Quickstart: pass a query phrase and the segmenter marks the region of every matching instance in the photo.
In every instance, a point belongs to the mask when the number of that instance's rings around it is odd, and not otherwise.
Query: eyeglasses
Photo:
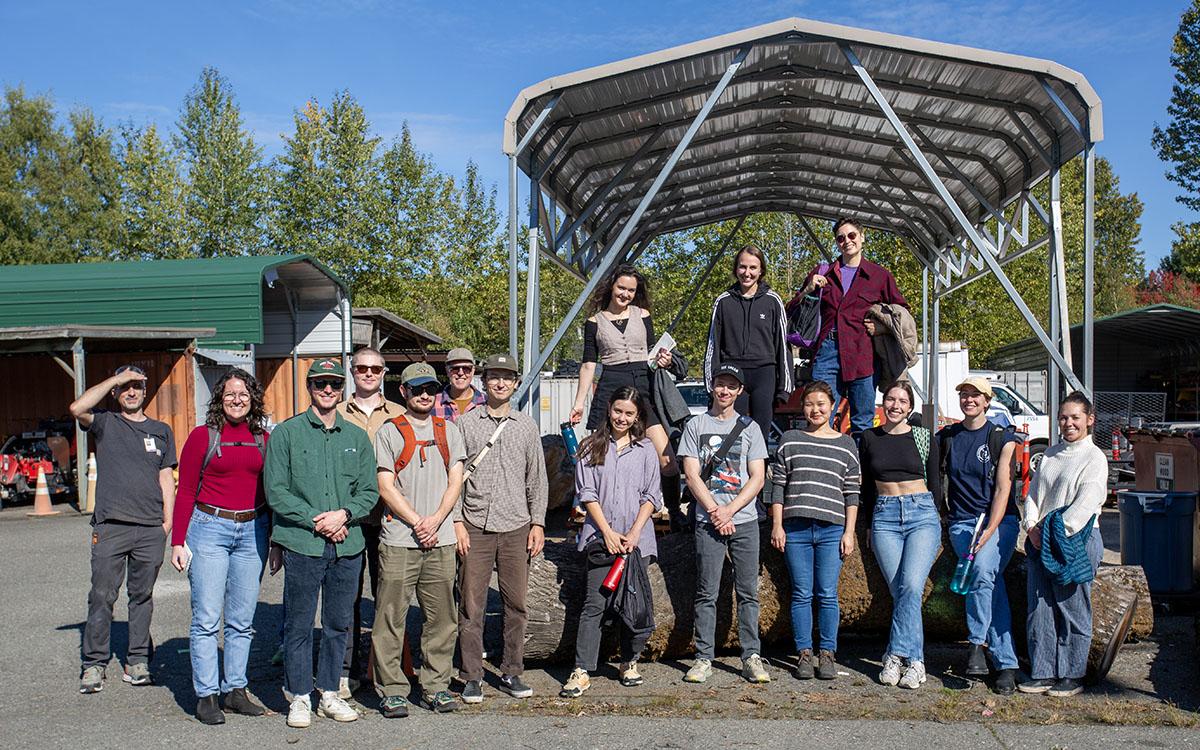
[[[474,371],[474,365],[456,365],[454,366],[450,366],[447,370],[451,373],[470,373]]]
[[[858,238],[859,234],[854,231],[850,231],[843,234],[838,234],[835,238],[838,244],[841,244],[847,241],[853,241]]]
[[[381,374],[387,369],[383,366],[377,365],[354,365],[354,370],[357,374],[364,375],[369,373],[377,375]]]
[[[146,390],[146,382],[143,380],[134,380],[136,381],[130,381],[119,388],[119,393],[129,389],[138,390]]]
[[[250,394],[246,393],[225,393],[222,398],[224,402],[249,402],[251,398]]]
[[[329,389],[337,390],[343,385],[343,381],[339,379],[314,379],[309,381],[311,388],[317,391],[322,391]]]
[[[485,380],[490,381],[513,382],[517,381],[517,375],[512,373],[502,373],[490,372],[485,375]]]
[[[441,386],[436,383],[427,383],[417,386],[407,386],[410,396],[414,397],[419,396],[434,396],[441,391]]]

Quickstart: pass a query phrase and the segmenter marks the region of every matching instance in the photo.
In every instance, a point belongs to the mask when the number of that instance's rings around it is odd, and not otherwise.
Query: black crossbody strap
[[[732,429],[726,436],[717,451],[705,464],[701,473],[702,478],[707,481],[718,464],[725,460],[735,443],[739,439],[741,434],[752,421],[749,416],[740,415]]]

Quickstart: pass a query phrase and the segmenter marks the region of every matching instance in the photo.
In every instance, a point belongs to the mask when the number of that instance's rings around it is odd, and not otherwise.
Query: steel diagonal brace
[[[714,269],[716,265],[731,243],[747,217],[744,215],[738,218],[734,226],[711,256],[703,272],[697,280],[685,298],[678,312],[666,329],[666,333],[672,333],[680,322],[686,311],[694,301],[699,292]]]
[[[797,213],[796,215],[809,237],[818,251],[825,259],[831,265],[834,261],[831,251],[822,244],[811,226],[803,215]]]
[[[966,216],[904,125],[871,77],[863,64],[847,43],[839,42],[841,51],[871,96],[902,140],[924,175],[928,184],[933,187],[954,216],[963,231],[980,250],[986,249],[987,243]],[[981,252],[982,257],[1047,352],[1049,356],[1074,388],[1086,392],[1084,386],[1041,325],[1003,270],[996,258],[991,253]]]

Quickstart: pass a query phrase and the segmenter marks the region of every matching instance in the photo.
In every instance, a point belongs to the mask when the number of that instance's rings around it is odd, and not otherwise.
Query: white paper
[[[653,365],[657,357],[659,351],[664,349],[669,352],[676,347],[676,342],[669,332],[664,332],[660,338],[656,343],[649,351],[647,363]]]

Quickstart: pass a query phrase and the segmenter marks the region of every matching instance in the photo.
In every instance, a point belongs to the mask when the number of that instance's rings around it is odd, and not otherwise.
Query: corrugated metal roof
[[[334,305],[338,287],[348,293],[346,286],[331,270],[306,254],[276,256],[244,256],[224,258],[12,266],[0,267],[0,327],[59,325],[116,325],[215,328],[215,335],[202,341],[208,347],[254,345],[263,341],[263,277],[272,284],[277,277],[296,292],[300,305]]]
[[[541,181],[544,190],[571,215],[579,216],[588,202],[650,138],[656,138],[605,203],[629,214],[648,183],[639,179],[657,169],[655,160],[671,152],[741,47],[753,48],[647,213],[649,233],[656,234],[760,211],[785,211],[828,220],[850,213],[869,225],[903,235],[912,235],[887,199],[902,207],[935,238],[947,237],[944,227],[956,227],[952,215],[928,188],[893,129],[837,45],[848,43],[928,156],[967,216],[979,222],[987,211],[965,182],[926,148],[927,138],[993,206],[1004,206],[1050,171],[1038,152],[1053,153],[1057,146],[1063,162],[1084,150],[1084,139],[1045,89],[1049,86],[1094,143],[1102,139],[1101,101],[1083,75],[1053,62],[793,18],[553,78],[526,88],[516,98],[505,120],[504,151],[511,154],[554,95],[560,98],[518,159],[526,174],[550,165]],[[606,211],[601,209],[583,225],[590,231],[600,226]]]

